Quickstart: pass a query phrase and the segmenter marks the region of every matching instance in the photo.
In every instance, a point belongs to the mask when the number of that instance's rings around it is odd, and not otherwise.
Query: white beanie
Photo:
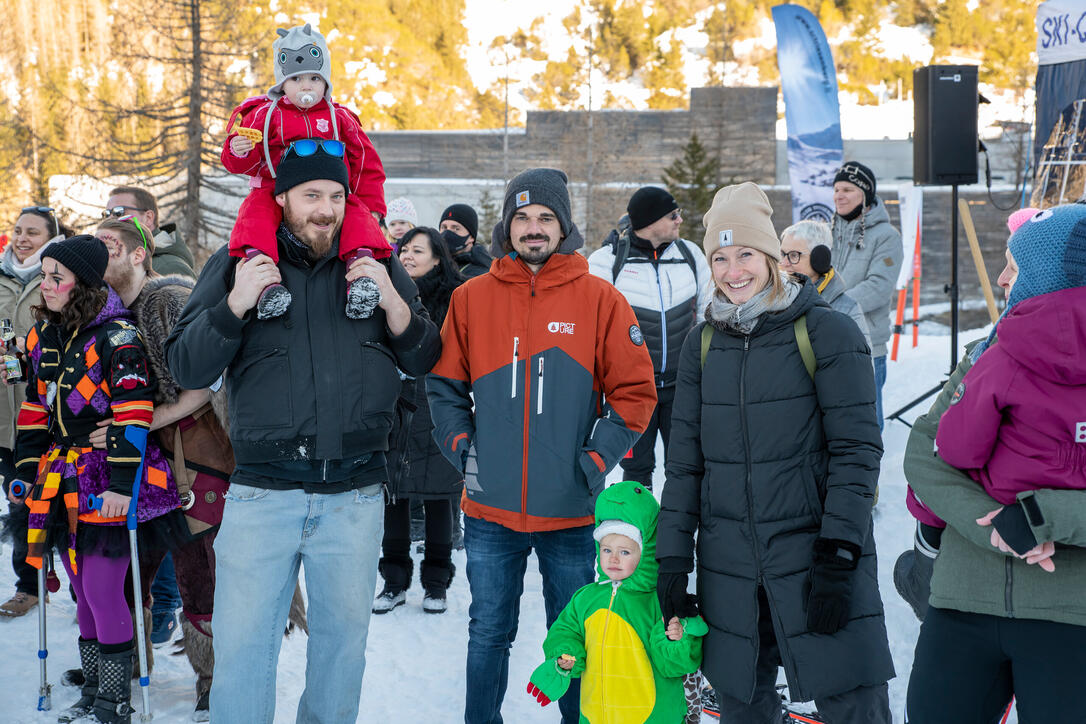
[[[388,202],[385,217],[386,224],[395,221],[406,221],[410,223],[414,226],[418,226],[418,219],[417,212],[412,202],[405,197],[399,197]]]
[[[643,547],[642,535],[640,530],[635,526],[625,521],[614,519],[602,521],[597,525],[593,533],[593,537],[597,542],[601,542],[604,537],[611,534],[617,534],[622,535],[634,541],[637,545],[639,549]]]

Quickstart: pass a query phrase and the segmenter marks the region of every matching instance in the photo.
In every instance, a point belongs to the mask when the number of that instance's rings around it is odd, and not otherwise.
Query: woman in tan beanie
[[[807,279],[780,272],[780,246],[770,219],[772,209],[764,193],[752,182],[720,189],[705,217],[705,247],[716,288],[704,322],[688,336],[680,356],[667,467],[658,528],[659,594],[664,617],[692,615],[699,608],[710,629],[703,641],[703,672],[718,694],[722,720],[754,724],[780,721],[780,700],[775,691],[778,667],[784,666],[792,700],[815,701],[821,714],[835,724],[890,724],[886,681],[894,676],[877,582],[871,511],[882,451],[875,411],[875,384],[869,350],[855,322],[828,306]],[[697,602],[686,593],[689,573],[695,569],[695,534],[697,538]],[[801,348],[814,352],[809,372]]]

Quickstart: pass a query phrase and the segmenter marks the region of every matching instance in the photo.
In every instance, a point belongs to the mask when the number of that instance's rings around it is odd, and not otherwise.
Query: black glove
[[[807,627],[812,633],[833,634],[845,626],[849,619],[852,581],[862,553],[859,547],[850,542],[833,539],[818,538],[814,545],[815,559],[810,572],[811,587],[807,603]]]
[[[688,618],[698,615],[697,596],[687,593],[689,562],[681,558],[665,558],[660,561],[660,566],[657,585],[657,592],[664,621],[670,621],[671,617]]]
[[[1038,542],[1032,530],[1030,523],[1039,526],[1044,524],[1044,518],[1034,498],[1029,496],[1004,507],[992,520],[992,524],[1003,539],[1020,557],[1037,546]]]

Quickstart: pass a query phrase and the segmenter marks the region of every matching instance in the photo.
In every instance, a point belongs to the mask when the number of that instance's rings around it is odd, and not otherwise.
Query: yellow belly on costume
[[[655,705],[655,682],[650,662],[641,640],[631,626],[620,616],[606,609],[599,609],[585,620],[585,638],[587,655],[587,667],[582,677],[581,714],[591,724],[642,724],[650,715]]]

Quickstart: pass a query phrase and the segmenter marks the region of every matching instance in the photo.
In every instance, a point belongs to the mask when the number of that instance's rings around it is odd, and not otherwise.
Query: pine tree
[[[702,217],[710,207],[713,198],[719,186],[716,180],[719,172],[719,159],[711,155],[694,132],[683,148],[681,156],[665,169],[662,180],[683,211],[683,220],[681,228],[682,237],[694,241],[699,241],[703,234]]]

